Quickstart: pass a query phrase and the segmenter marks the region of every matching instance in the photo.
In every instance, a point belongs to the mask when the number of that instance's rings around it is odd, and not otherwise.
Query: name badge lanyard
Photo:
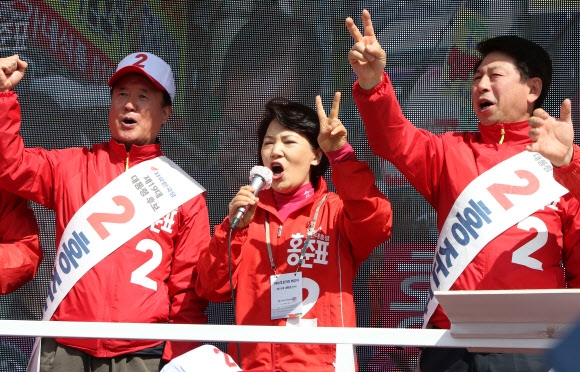
[[[314,216],[313,221],[309,223],[307,231],[307,237],[305,241],[304,245],[301,251],[299,260],[297,264],[297,268],[296,273],[298,272],[300,267],[304,261],[305,257],[305,253],[314,232],[314,230],[318,216],[321,207],[325,201],[328,195],[327,192],[317,206]],[[270,233],[268,217],[268,213],[266,213],[265,224],[266,241],[268,252],[271,268],[273,271],[275,276],[277,276],[276,267],[273,256],[270,239]]]

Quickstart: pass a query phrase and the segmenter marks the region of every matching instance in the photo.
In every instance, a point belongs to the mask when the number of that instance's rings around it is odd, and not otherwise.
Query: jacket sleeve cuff
[[[382,90],[386,85],[391,85],[391,82],[389,77],[387,73],[383,71],[382,74],[382,81],[373,88],[368,90],[366,90],[360,87],[358,79],[354,84],[352,90],[354,94],[359,94],[364,95],[371,96],[377,92]]]
[[[351,160],[357,160],[354,150],[350,144],[347,141],[344,146],[340,149],[328,152],[326,155],[329,160],[331,166],[338,163]]]
[[[569,189],[572,194],[576,197],[580,197],[580,146],[573,144],[573,155],[570,164],[560,167],[553,167],[554,173],[554,178],[565,187]]]
[[[14,90],[9,90],[11,91],[6,91],[0,92],[0,97],[11,97],[13,96],[17,97],[17,95]]]

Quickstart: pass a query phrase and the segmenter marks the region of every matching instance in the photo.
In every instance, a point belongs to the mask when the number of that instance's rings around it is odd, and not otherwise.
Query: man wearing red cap
[[[72,148],[60,150],[26,149],[19,134],[21,122],[20,108],[14,88],[24,76],[28,64],[15,56],[0,59],[0,186],[55,211],[57,252],[42,320],[159,323],[206,323],[204,312],[208,302],[196,296],[194,270],[201,248],[207,246],[210,238],[209,221],[204,189],[181,169],[163,155],[157,135],[170,114],[175,88],[171,67],[161,59],[151,53],[134,53],[122,60],[109,81],[111,88],[111,105],[108,118],[111,141],[97,144],[90,148]],[[116,370],[133,371],[158,371],[163,363],[199,345],[198,343],[149,340],[69,339],[45,339],[37,343],[29,367],[53,371]]]

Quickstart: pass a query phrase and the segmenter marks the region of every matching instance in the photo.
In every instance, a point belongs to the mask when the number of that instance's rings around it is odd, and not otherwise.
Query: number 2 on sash
[[[532,173],[526,170],[518,170],[513,172],[519,177],[528,181],[528,184],[523,186],[504,184],[496,183],[487,187],[487,189],[500,205],[506,210],[510,209],[513,205],[506,195],[533,195],[539,188],[540,184],[538,178]]]
[[[512,253],[512,263],[522,265],[535,270],[543,271],[542,262],[530,256],[544,246],[548,240],[548,230],[546,225],[540,218],[533,216],[529,216],[518,224],[517,227],[522,230],[531,231],[532,229],[536,230],[537,234],[534,238]]]
[[[116,205],[124,208],[123,213],[104,213],[96,212],[87,217],[87,221],[93,228],[102,240],[108,237],[110,234],[104,225],[105,222],[110,223],[122,224],[131,220],[135,214],[135,208],[131,201],[125,196],[118,195],[112,198]]]
[[[87,217],[87,221],[99,236],[103,240],[110,235],[103,223],[110,223],[123,224],[130,221],[135,216],[135,209],[133,204],[129,199],[124,196],[119,195],[112,198],[116,205],[124,208],[123,212],[119,213],[108,213],[96,212]],[[162,262],[162,250],[160,245],[152,239],[146,239],[141,241],[137,244],[136,249],[143,252],[152,251],[152,257],[146,262],[134,271],[131,276],[131,282],[137,284],[155,291],[157,290],[157,283],[146,276],[155,269]]]
[[[159,243],[151,239],[144,239],[137,244],[136,249],[142,252],[152,251],[152,257],[146,262],[134,271],[132,272],[131,279],[131,283],[137,284],[155,291],[157,290],[157,282],[146,276],[161,264],[163,252]]]
[[[527,231],[536,230],[537,234],[532,240],[515,250],[512,254],[512,263],[524,266],[536,270],[543,271],[542,262],[530,256],[545,245],[548,239],[547,227],[542,220],[534,216],[530,216],[522,221],[517,226],[518,228]],[[539,181],[533,173],[525,170],[518,170],[513,172],[519,177],[528,181],[527,185],[522,186],[503,184],[498,183],[490,185],[487,189],[490,193],[500,204],[506,211],[514,205],[505,195],[532,195],[539,189],[540,185]]]

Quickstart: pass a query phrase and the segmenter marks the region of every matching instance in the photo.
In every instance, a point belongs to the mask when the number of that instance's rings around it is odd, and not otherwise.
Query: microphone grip
[[[244,207],[240,207],[237,212],[231,224],[231,227],[229,228],[233,229],[238,225],[245,212],[246,208]]]
[[[254,187],[255,190],[253,194],[255,196],[259,195],[258,194],[265,182],[265,180],[261,175],[257,174],[252,178],[250,185],[250,186]],[[234,217],[233,221],[232,221],[230,229],[233,230],[239,223],[246,211],[246,206],[243,206],[238,208],[236,215]]]

